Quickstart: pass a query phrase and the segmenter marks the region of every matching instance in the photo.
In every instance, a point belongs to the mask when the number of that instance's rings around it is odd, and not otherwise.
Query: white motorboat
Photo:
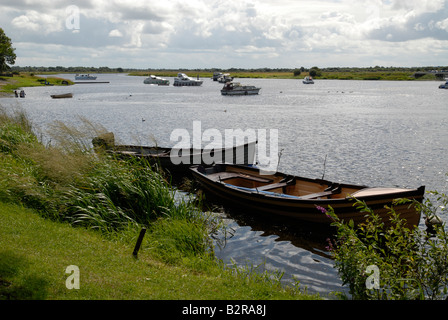
[[[446,83],[439,86],[440,89],[448,89],[448,81],[447,79]]]
[[[75,76],[75,80],[96,80],[97,78],[96,76],[92,76],[89,74],[78,74]]]
[[[178,73],[177,77],[173,79],[175,80],[174,81],[173,85],[176,86],[201,86],[203,82],[202,80],[192,78],[183,73]]]
[[[230,77],[230,74],[226,73],[228,74],[222,74],[220,77],[219,76],[217,81],[220,83],[225,83],[233,81],[233,77]]]
[[[254,95],[258,94],[261,88],[250,85],[241,85],[240,83],[236,82],[227,82],[221,90],[221,94],[224,95]]]
[[[143,81],[145,82],[143,83],[148,84],[163,85],[168,85],[170,84],[169,80],[153,75],[151,75]]]
[[[307,76],[303,79],[303,83],[306,84],[314,84],[314,81],[312,77],[311,76]]]

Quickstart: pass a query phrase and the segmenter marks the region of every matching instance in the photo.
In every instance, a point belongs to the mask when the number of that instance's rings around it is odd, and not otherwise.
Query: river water
[[[427,189],[448,193],[448,159],[447,155],[448,135],[448,90],[438,89],[438,82],[405,82],[317,80],[314,85],[305,85],[299,80],[263,79],[234,79],[244,84],[252,84],[262,88],[258,96],[222,96],[219,91],[223,85],[206,78],[201,87],[154,86],[143,84],[144,77],[134,77],[123,74],[99,74],[97,81],[110,82],[102,84],[78,84],[68,87],[44,87],[26,88],[26,99],[6,98],[0,101],[3,106],[19,105],[26,110],[35,127],[45,141],[48,124],[56,120],[71,124],[80,124],[83,117],[112,131],[119,143],[148,145],[173,146],[178,141],[169,138],[174,129],[185,129],[193,135],[194,122],[200,123],[201,130],[216,129],[224,135],[226,129],[252,129],[256,132],[278,130],[278,149],[281,155],[277,170],[285,173],[313,178],[323,177],[338,182],[380,186],[417,187],[424,184]],[[348,291],[342,284],[333,263],[325,249],[325,237],[302,225],[292,227],[287,221],[254,219],[250,214],[221,211],[221,215],[228,223],[230,233],[223,248],[217,248],[217,256],[228,263],[255,267],[259,270],[278,270],[284,273],[283,281],[298,280],[301,286],[325,296],[332,291]],[[49,95],[68,92],[74,93],[73,99],[51,99]],[[58,75],[73,80],[75,75]]]

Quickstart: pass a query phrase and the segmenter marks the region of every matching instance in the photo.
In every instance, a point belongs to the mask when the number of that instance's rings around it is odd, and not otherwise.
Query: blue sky
[[[400,66],[404,67],[448,65],[448,0],[379,0],[359,1],[337,0],[278,0],[274,1],[256,0],[225,1],[203,0],[80,0],[2,0],[0,7],[0,26],[12,40],[17,54],[16,66],[81,66],[139,68],[253,68],[333,67]]]

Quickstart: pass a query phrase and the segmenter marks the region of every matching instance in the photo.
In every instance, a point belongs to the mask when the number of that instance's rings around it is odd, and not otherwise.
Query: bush
[[[336,267],[344,284],[348,284],[352,299],[382,299],[386,300],[405,299],[442,299],[447,297],[448,271],[448,235],[443,224],[434,225],[434,233],[429,235],[418,228],[411,230],[404,227],[404,221],[395,213],[393,206],[389,207],[392,226],[386,229],[380,218],[369,208],[363,202],[357,201],[356,206],[369,217],[367,222],[355,229],[353,223],[344,224],[338,220],[331,208],[328,213],[337,221],[333,224],[339,229],[335,241],[330,243],[330,250],[334,255]],[[400,203],[408,202],[419,207],[426,217],[434,216],[440,208],[443,212],[448,202],[448,196],[435,192],[430,193],[438,197],[432,200],[428,198],[422,203],[403,199],[396,200]]]

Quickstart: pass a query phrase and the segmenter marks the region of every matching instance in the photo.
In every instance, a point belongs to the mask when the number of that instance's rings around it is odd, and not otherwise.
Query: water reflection
[[[347,292],[339,278],[330,254],[326,248],[328,239],[334,235],[335,230],[330,227],[317,228],[316,226],[286,218],[269,216],[262,214],[245,212],[237,209],[214,205],[213,211],[226,222],[228,232],[220,237],[215,250],[217,257],[229,265],[257,267],[260,272],[266,271],[283,273],[282,281],[286,284],[291,284],[298,281],[301,288],[306,289],[311,293],[318,293],[324,297],[333,292]]]

